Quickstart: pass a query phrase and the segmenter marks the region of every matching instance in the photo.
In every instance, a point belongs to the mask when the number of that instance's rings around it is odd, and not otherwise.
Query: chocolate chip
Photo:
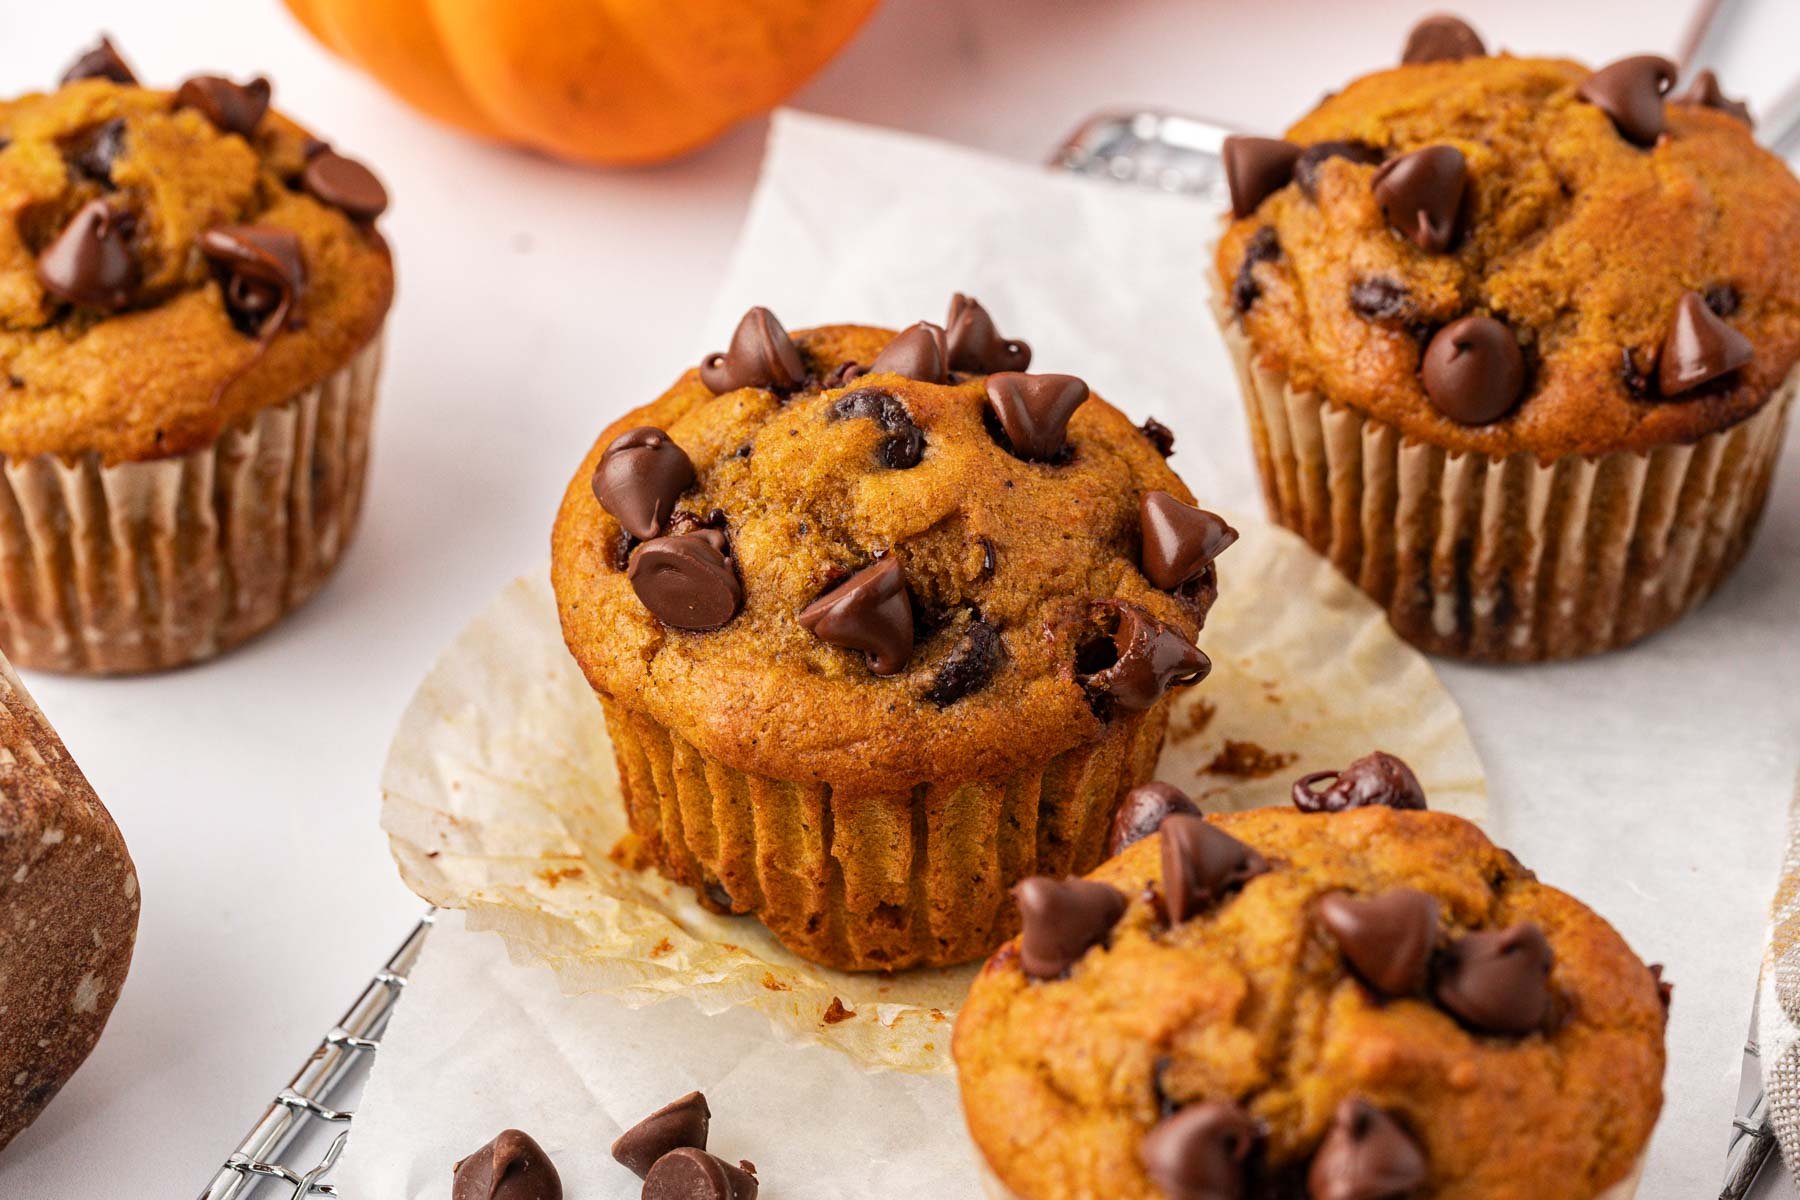
[[[1487,56],[1487,50],[1479,34],[1465,21],[1450,14],[1436,14],[1425,18],[1415,25],[1407,38],[1401,59],[1403,65],[1457,60]]]
[[[1153,417],[1147,419],[1140,427],[1140,431],[1156,450],[1160,456],[1166,459],[1173,455],[1175,443],[1175,433],[1166,425]]]
[[[997,552],[993,543],[988,539],[984,537],[976,539],[982,551],[981,578],[991,577],[996,567],[997,561]]]
[[[765,388],[780,393],[795,391],[806,381],[806,369],[798,350],[777,318],[767,309],[759,306],[750,309],[736,327],[728,351],[711,355],[701,363],[700,376],[705,386],[716,395],[747,387]]]
[[[265,225],[227,225],[205,230],[198,241],[201,251],[221,275],[225,307],[240,331],[256,336],[267,336],[284,327],[299,327],[300,306],[307,282],[299,239],[293,231]]]
[[[1146,1173],[1169,1200],[1241,1200],[1246,1195],[1250,1157],[1259,1139],[1259,1128],[1246,1111],[1229,1101],[1206,1101],[1186,1106],[1158,1123],[1141,1141],[1139,1154]]]
[[[1134,605],[1115,602],[1110,605],[1116,612],[1117,624],[1111,636],[1091,640],[1078,649],[1077,678],[1101,710],[1148,711],[1170,687],[1189,686],[1203,680],[1210,671],[1210,661],[1185,635]]]
[[[1429,1169],[1423,1150],[1394,1117],[1359,1097],[1348,1098],[1338,1106],[1331,1125],[1307,1175],[1307,1194],[1311,1200],[1404,1200],[1417,1195],[1429,1181]]]
[[[1672,98],[1673,103],[1714,109],[1725,113],[1743,122],[1746,126],[1754,127],[1754,121],[1746,103],[1726,96],[1722,91],[1716,73],[1710,69],[1704,69],[1697,74],[1686,91]]]
[[[109,189],[113,187],[112,170],[114,163],[123,151],[126,126],[123,118],[113,118],[88,129],[65,145],[65,153],[70,167],[80,176],[98,183]]]
[[[1427,146],[1384,163],[1372,178],[1373,195],[1388,225],[1427,253],[1445,253],[1456,241],[1468,190],[1467,161],[1457,148],[1445,145]]]
[[[978,618],[970,622],[958,644],[944,660],[931,684],[924,694],[928,701],[942,709],[987,685],[1003,663],[1005,655],[1003,640],[995,627]]]
[[[1296,781],[1292,789],[1292,801],[1300,811],[1310,813],[1332,813],[1360,807],[1381,806],[1402,810],[1425,810],[1427,805],[1422,786],[1408,765],[1396,756],[1377,751],[1356,760],[1340,771],[1326,771],[1309,774]],[[1327,780],[1333,781],[1325,790],[1317,790],[1316,785]]]
[[[723,533],[708,529],[687,533],[666,535],[644,542],[632,553],[627,577],[640,600],[651,613],[667,626],[692,631],[707,631],[722,627],[740,611],[744,595]]]
[[[1200,809],[1186,794],[1172,785],[1159,781],[1153,781],[1134,788],[1127,793],[1112,821],[1108,841],[1108,857],[1115,856],[1131,845],[1155,833],[1171,814],[1200,815]]]
[[[867,368],[855,362],[842,362],[822,381],[822,389],[831,390],[843,387],[867,372]]]
[[[1647,368],[1640,364],[1638,352],[1631,346],[1621,347],[1621,362],[1619,372],[1622,384],[1633,397],[1642,398],[1648,394],[1650,389],[1650,371],[1654,369],[1654,357],[1650,356],[1651,367]]]
[[[1263,226],[1254,233],[1246,244],[1244,255],[1234,280],[1231,294],[1233,307],[1240,314],[1249,310],[1261,295],[1261,287],[1255,276],[1255,267],[1260,264],[1280,260],[1281,250],[1277,233],[1272,226]]]
[[[1634,145],[1647,148],[1654,145],[1666,126],[1664,97],[1677,76],[1677,68],[1669,59],[1653,55],[1639,55],[1621,59],[1592,73],[1576,90],[1579,98],[1595,105],[1611,119],[1618,133]]]
[[[1677,304],[1670,328],[1661,347],[1658,371],[1658,390],[1665,397],[1679,395],[1722,377],[1748,364],[1755,355],[1749,340],[1714,313],[1700,294],[1691,291],[1683,294]]]
[[[309,156],[302,171],[301,183],[306,192],[321,202],[338,208],[353,220],[372,221],[386,210],[390,201],[385,188],[371,169],[356,160],[327,149]]]
[[[957,292],[952,299],[945,330],[949,369],[976,374],[1027,370],[1031,359],[1031,349],[1025,342],[1003,338],[985,307],[972,297]]]
[[[1169,924],[1178,925],[1224,899],[1270,869],[1267,860],[1254,849],[1211,824],[1204,817],[1177,813],[1169,815],[1161,824],[1162,899]]]
[[[735,1166],[702,1150],[683,1146],[666,1154],[649,1169],[641,1194],[642,1200],[754,1200],[758,1191],[757,1177],[743,1165]]]
[[[986,385],[986,401],[1004,436],[1006,450],[1025,461],[1054,462],[1065,448],[1067,426],[1075,411],[1091,395],[1084,381],[1070,375],[1006,372],[989,375]]]
[[[868,374],[894,373],[919,382],[943,384],[948,382],[948,353],[944,329],[922,320],[895,336],[877,356],[868,368]]]
[[[1104,941],[1127,908],[1126,896],[1107,884],[1080,879],[1058,880],[1036,875],[1017,884],[1012,890],[1021,915],[1020,964],[1026,974],[1039,979],[1055,979],[1080,960],[1090,948]]]
[[[658,1109],[626,1131],[611,1146],[611,1157],[643,1179],[657,1161],[673,1150],[684,1147],[704,1150],[708,1141],[710,1110],[703,1093],[694,1091]]]
[[[94,199],[83,206],[37,258],[36,275],[41,285],[55,296],[71,303],[112,310],[123,309],[132,302],[141,276],[140,267],[130,240],[136,228],[136,215],[106,199]]]
[[[269,109],[272,92],[271,83],[260,76],[245,84],[239,84],[220,76],[200,75],[184,80],[174,96],[175,109],[192,108],[198,111],[218,130],[250,139]]]
[[[1665,1012],[1669,1010],[1672,1000],[1673,984],[1664,978],[1665,968],[1663,964],[1658,963],[1649,965],[1649,971],[1657,991],[1658,999]]]
[[[1408,289],[1402,284],[1384,277],[1364,277],[1353,281],[1349,294],[1350,307],[1363,319],[1379,323],[1401,323],[1411,319],[1414,309]]]
[[[1728,318],[1737,312],[1741,303],[1741,296],[1737,289],[1729,283],[1718,283],[1706,286],[1702,294],[1707,307],[1715,315],[1722,318]]]
[[[618,436],[607,447],[593,473],[592,490],[601,507],[616,519],[627,533],[640,540],[656,538],[667,532],[677,499],[697,478],[689,456],[662,430],[648,426],[635,428]]]
[[[888,432],[878,451],[880,459],[886,466],[896,469],[910,469],[921,460],[924,447],[924,433],[915,425],[903,403],[891,393],[879,388],[865,387],[846,394],[838,399],[830,409],[828,419],[871,419]]]
[[[1181,502],[1169,492],[1154,490],[1145,493],[1140,502],[1141,556],[1143,572],[1154,586],[1173,592],[1193,580],[1225,550],[1238,540],[1238,532],[1215,513]]]
[[[1327,161],[1337,158],[1364,165],[1379,165],[1386,155],[1382,148],[1360,140],[1329,140],[1308,145],[1300,153],[1295,163],[1294,180],[1307,199],[1316,202],[1321,167]]]
[[[1514,334],[1504,323],[1487,316],[1467,316],[1444,327],[1432,339],[1425,352],[1421,372],[1424,389],[1433,406],[1450,419],[1466,425],[1486,424],[1504,417],[1520,403],[1525,387],[1526,371],[1524,357]]]
[[[60,83],[66,85],[83,79],[104,78],[123,86],[135,86],[138,81],[133,71],[124,60],[108,37],[102,35],[96,45],[79,55],[63,73]]]
[[[1320,899],[1317,910],[1321,923],[1334,939],[1353,972],[1369,987],[1384,997],[1395,998],[1421,993],[1428,983],[1430,962],[1438,940],[1439,904],[1430,894],[1401,887],[1364,900],[1344,893],[1331,893]]]
[[[1521,923],[1500,931],[1469,933],[1450,944],[1438,957],[1434,994],[1439,1004],[1472,1029],[1486,1033],[1524,1035],[1541,1028],[1550,1010],[1549,976],[1553,960],[1552,950],[1540,927],[1531,923]]]
[[[1239,218],[1251,215],[1269,195],[1291,182],[1301,148],[1295,144],[1279,139],[1234,135],[1223,140],[1222,154],[1234,215]]]
[[[472,1154],[456,1163],[454,1169],[452,1200],[562,1200],[563,1192],[560,1178],[550,1158],[530,1136],[516,1129],[507,1129]]]
[[[871,672],[882,677],[900,672],[911,658],[915,638],[913,610],[904,575],[897,559],[889,556],[857,572],[803,609],[798,616],[800,625],[828,644],[864,653]]]

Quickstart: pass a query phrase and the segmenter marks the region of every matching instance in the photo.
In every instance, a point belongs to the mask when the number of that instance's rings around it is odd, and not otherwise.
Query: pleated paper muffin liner
[[[379,334],[344,367],[287,401],[260,411],[246,426],[229,430],[208,447],[170,458],[105,466],[93,453],[68,461],[52,455],[0,459],[0,644],[16,663],[29,668],[86,674],[133,673],[169,668],[215,656],[261,632],[311,597],[329,577],[350,542],[360,513],[382,348]]]
[[[1126,790],[1150,779],[1168,721],[1167,699],[1147,712],[1111,722],[1099,738],[1051,758],[1041,766],[996,779],[938,781],[893,793],[851,792],[821,783],[794,783],[743,772],[707,757],[678,734],[647,715],[610,700],[602,702],[615,751],[630,825],[643,858],[672,879],[694,888],[709,909],[756,915],[791,952],[839,970],[888,970],[955,965],[983,957],[1018,929],[1009,889],[1027,876],[1084,874],[1101,862],[1112,815]]]
[[[1572,658],[1621,647],[1667,626],[1710,595],[1742,557],[1765,505],[1800,369],[1790,375],[1766,405],[1741,423],[1691,443],[1589,457],[1567,456],[1546,464],[1527,452],[1496,458],[1408,441],[1396,427],[1292,385],[1285,372],[1259,359],[1232,314],[1219,306],[1220,327],[1239,371],[1256,456],[1271,517],[1297,532],[1382,606],[1400,635],[1429,652],[1485,661],[1531,661]]]

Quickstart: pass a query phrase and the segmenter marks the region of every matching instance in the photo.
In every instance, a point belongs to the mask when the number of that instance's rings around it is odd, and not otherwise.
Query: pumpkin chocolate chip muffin
[[[0,102],[0,452],[6,460],[0,507],[0,645],[23,666],[93,673],[162,669],[213,655],[261,631],[310,596],[330,574],[352,536],[360,506],[383,324],[394,288],[389,250],[372,225],[387,199],[374,175],[269,108],[270,84],[196,75],[172,92],[142,87],[108,42],[77,59],[59,90]]]
[[[1768,492],[1800,351],[1800,180],[1755,142],[1746,113],[1707,76],[1674,95],[1675,66],[1653,55],[1628,58],[1595,71],[1569,60],[1487,56],[1472,29],[1441,17],[1415,31],[1402,65],[1361,78],[1325,100],[1280,139],[1234,138],[1225,148],[1234,212],[1217,249],[1215,291],[1227,340],[1239,364],[1267,500],[1276,518],[1301,533],[1384,606],[1401,634],[1430,651],[1489,660],[1556,659],[1614,648],[1667,625],[1710,593],[1742,556]]]
[[[1179,795],[1133,795],[1141,817],[1160,810],[1161,825],[1081,881],[1028,880],[1018,888],[1025,928],[985,965],[956,1024],[953,1045],[968,1126],[990,1174],[990,1194],[1020,1200],[1242,1200],[1272,1196],[1347,1200],[1625,1200],[1661,1104],[1667,990],[1604,921],[1569,896],[1543,884],[1462,818],[1422,810],[1416,782],[1397,759],[1377,754],[1353,764],[1322,789],[1316,776],[1295,785],[1296,807],[1201,817]]]
[[[1118,797],[1149,776],[1166,726],[1166,691],[1201,680],[1210,666],[1193,642],[1216,593],[1215,559],[1236,533],[1193,501],[1149,435],[1071,376],[1028,374],[1029,348],[1002,337],[981,305],[959,296],[944,327],[922,322],[903,332],[841,325],[788,334],[766,309],[747,313],[729,347],[602,433],[569,486],[553,534],[553,578],[567,644],[601,698],[641,856],[720,911],[756,914],[794,952],[841,969],[888,969],[977,959],[1017,926],[1007,887],[1030,874],[1076,874],[1097,864]]]

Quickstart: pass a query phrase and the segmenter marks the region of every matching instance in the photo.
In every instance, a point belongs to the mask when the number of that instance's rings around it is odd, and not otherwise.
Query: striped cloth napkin
[[[1771,911],[1771,930],[1762,973],[1758,1002],[1759,1044],[1771,1119],[1783,1157],[1791,1172],[1800,1162],[1800,780],[1790,807],[1788,833],[1781,875]],[[1754,1195],[1758,1197],[1790,1197],[1796,1195],[1791,1176],[1772,1169],[1765,1170]]]

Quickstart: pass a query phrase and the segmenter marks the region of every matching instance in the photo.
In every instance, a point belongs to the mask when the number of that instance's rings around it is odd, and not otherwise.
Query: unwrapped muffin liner
[[[1577,657],[1623,646],[1668,625],[1707,597],[1739,562],[1764,508],[1800,370],[1796,370],[1753,417],[1688,444],[1543,461],[1528,452],[1496,458],[1409,441],[1396,427],[1293,385],[1284,371],[1258,357],[1231,310],[1215,304],[1225,341],[1238,369],[1269,514],[1302,536],[1383,607],[1401,636],[1430,652],[1487,661],[1533,661]]]
[[[873,974],[835,971],[797,956],[754,918],[711,912],[696,891],[637,864],[612,739],[598,700],[564,646],[548,578],[536,573],[512,583],[447,649],[421,685],[398,727],[383,778],[383,825],[404,880],[431,904],[464,910],[470,930],[499,932],[515,962],[551,967],[565,992],[613,994],[636,1008],[681,996],[709,1013],[745,1005],[766,1014],[783,1037],[833,1046],[870,1067],[947,1074],[951,1023],[977,966]],[[1187,790],[1210,812],[1286,802],[1292,780],[1308,771],[1338,767],[1376,747],[1395,752],[1416,768],[1434,807],[1479,820],[1486,814],[1484,775],[1457,708],[1422,656],[1398,640],[1376,607],[1294,535],[1256,519],[1232,517],[1243,537],[1219,562],[1223,586],[1200,642],[1215,662],[1208,680],[1174,695],[1156,775]],[[725,779],[715,767],[704,783],[655,792],[684,823],[690,807],[720,832],[718,845],[698,839],[715,872],[734,890],[744,867],[739,804],[721,820],[702,804]],[[700,769],[691,750],[658,751],[665,772]],[[981,912],[998,903],[996,885],[969,883],[969,905]],[[782,851],[779,861],[754,870],[803,869],[805,850]],[[986,854],[988,847],[959,844],[958,852]]]
[[[283,403],[264,409],[205,448],[175,457],[106,465],[93,453],[69,461],[53,455],[0,460],[0,643],[16,663],[30,668],[88,674],[143,673],[213,657],[259,633],[312,596],[331,574],[350,541],[360,513],[382,348],[379,334],[344,367]]]

